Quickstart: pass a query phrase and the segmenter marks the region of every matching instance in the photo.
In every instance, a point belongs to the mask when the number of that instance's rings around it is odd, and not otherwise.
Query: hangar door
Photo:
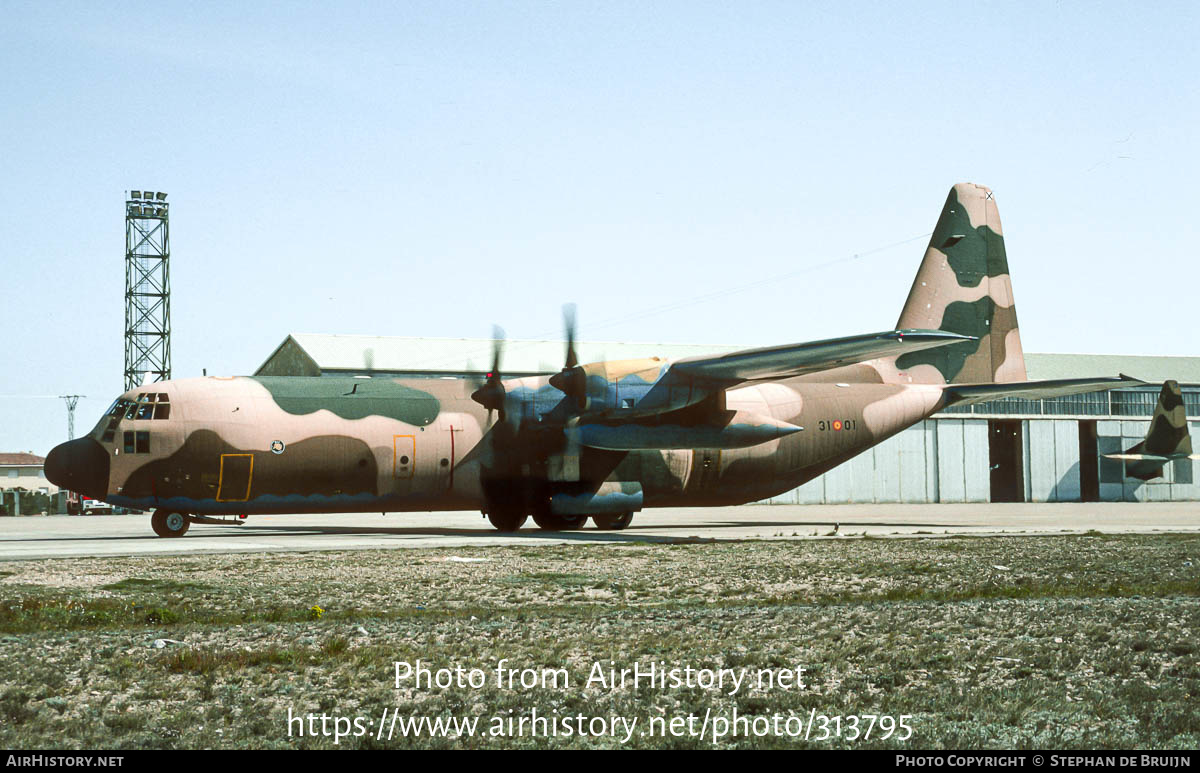
[[[1100,502],[1099,489],[1099,463],[1097,425],[1097,420],[1080,420],[1079,425],[1079,456],[1080,502]]]
[[[1022,426],[1020,420],[988,420],[990,483],[990,498],[992,502],[1024,502],[1024,492]]]

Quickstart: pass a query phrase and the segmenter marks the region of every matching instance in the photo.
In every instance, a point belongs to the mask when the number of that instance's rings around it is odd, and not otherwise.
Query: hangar
[[[973,405],[952,407],[902,432],[806,484],[768,501],[775,504],[1012,502],[1200,500],[1200,475],[1194,460],[1168,463],[1161,478],[1146,482],[1125,477],[1122,462],[1105,459],[1101,455],[1125,450],[1145,437],[1162,380],[1180,381],[1188,417],[1200,420],[1200,357],[1025,353],[1029,379],[1073,378],[1124,373],[1151,383],[1149,387],[1038,400],[1011,398]],[[289,334],[254,375],[444,377],[483,374],[491,360],[491,339],[450,339],[313,334]],[[660,355],[671,358],[736,350],[738,346],[612,342],[577,343],[581,362]],[[565,345],[558,340],[509,340],[505,347],[504,372],[512,377],[554,373],[559,369]],[[1194,434],[1200,421],[1188,422]]]

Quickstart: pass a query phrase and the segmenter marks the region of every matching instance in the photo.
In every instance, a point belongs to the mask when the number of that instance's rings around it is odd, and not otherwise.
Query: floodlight
[[[130,197],[133,199],[140,199],[141,195],[140,191],[135,190],[130,192]]]
[[[158,201],[165,201],[168,195],[164,192],[157,192],[156,197]]]

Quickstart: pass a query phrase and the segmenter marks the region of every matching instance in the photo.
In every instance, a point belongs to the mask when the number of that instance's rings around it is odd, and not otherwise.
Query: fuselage
[[[436,511],[486,508],[486,476],[497,467],[495,444],[487,442],[500,420],[469,397],[473,384],[463,379],[257,377],[205,378],[156,382],[124,393],[88,435],[53,449],[45,471],[56,483],[120,506],[145,509],[162,508],[198,515],[372,511]],[[800,426],[803,430],[745,447],[606,449],[583,447],[569,476],[553,463],[551,472],[515,465],[513,475],[536,478],[546,490],[576,491],[606,483],[640,488],[640,507],[743,504],[785,492],[930,415],[940,406],[943,391],[938,386],[817,381],[802,377],[730,389],[725,395],[725,409]],[[537,433],[538,416],[553,409],[564,397],[542,377],[523,380],[522,432]]]

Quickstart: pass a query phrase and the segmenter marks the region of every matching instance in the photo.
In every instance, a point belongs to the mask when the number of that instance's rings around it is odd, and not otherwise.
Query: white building
[[[44,458],[30,453],[0,453],[0,514],[9,515],[28,514],[32,512],[52,512],[56,506],[54,497],[59,491],[58,487],[47,480],[43,473]]]

